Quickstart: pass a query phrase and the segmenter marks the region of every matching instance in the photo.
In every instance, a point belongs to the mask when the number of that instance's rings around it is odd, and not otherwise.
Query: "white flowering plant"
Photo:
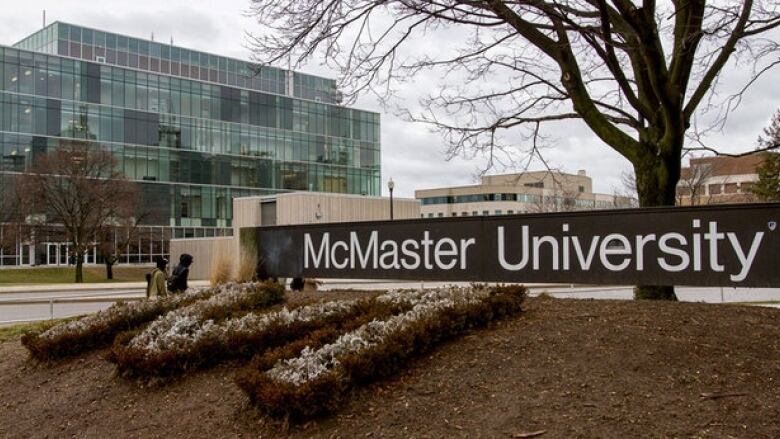
[[[192,349],[192,340],[204,340],[214,338],[224,321],[230,321],[237,315],[246,314],[245,317],[253,315],[252,311],[263,310],[282,301],[284,297],[284,289],[279,283],[266,283],[225,284],[215,287],[219,292],[208,299],[179,308],[159,317],[145,328],[139,331],[129,333],[116,339],[108,358],[116,363],[120,373],[132,375],[149,375],[162,374],[168,365],[173,365],[181,352]]]
[[[110,343],[118,333],[140,326],[176,308],[209,298],[219,291],[215,289],[195,289],[182,294],[171,295],[157,300],[144,300],[136,302],[128,302],[120,301],[106,309],[71,321],[53,326],[45,330],[25,333],[22,337],[22,343],[28,350],[33,358],[43,361],[47,361],[78,354],[88,350],[104,346]]]
[[[503,287],[451,288],[422,291],[405,295],[416,297],[414,306],[407,311],[381,319],[376,319],[340,336],[334,341],[316,348],[304,347],[295,358],[280,359],[269,369],[244,370],[237,375],[236,382],[247,394],[252,402],[268,414],[296,419],[305,418],[336,409],[352,387],[375,380],[394,373],[410,359],[428,351],[443,340],[457,336],[472,327],[483,326],[498,318],[520,312],[526,289],[520,286]],[[403,300],[404,293],[395,293],[381,300]]]
[[[378,297],[358,300],[330,301],[272,311],[263,310],[232,318],[221,320],[195,318],[192,314],[204,314],[195,310],[181,309],[164,316],[130,339],[115,344],[111,358],[116,362],[120,374],[134,376],[163,376],[236,358],[248,358],[255,354],[307,337],[311,332],[321,330],[325,327],[338,328],[360,316],[383,313],[388,315],[410,307],[420,298],[416,295],[393,292]],[[202,303],[197,308],[204,308],[208,303]]]

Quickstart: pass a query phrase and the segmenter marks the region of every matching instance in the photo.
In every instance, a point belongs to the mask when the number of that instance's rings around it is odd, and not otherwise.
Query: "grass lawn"
[[[40,268],[4,269],[0,270],[0,285],[48,284],[65,284],[74,283],[75,267],[38,267]],[[152,266],[115,266],[113,270],[114,280],[106,280],[105,266],[84,267],[84,283],[118,282],[145,282],[145,274],[152,270]]]
[[[72,317],[70,318],[58,319],[27,323],[8,326],[0,326],[0,342],[1,342],[20,337],[23,332],[31,330],[40,330],[47,329],[54,325],[72,320],[78,317]]]

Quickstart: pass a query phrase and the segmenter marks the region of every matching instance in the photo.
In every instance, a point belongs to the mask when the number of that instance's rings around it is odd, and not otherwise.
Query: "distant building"
[[[232,198],[305,191],[375,196],[380,193],[380,115],[343,106],[334,80],[153,41],[55,21],[12,46],[0,46],[0,206],[10,194],[12,177],[29,171],[38,158],[69,142],[78,142],[94,150],[110,150],[124,175],[139,186],[145,216],[137,241],[120,257],[122,262],[151,262],[155,256],[168,256],[170,238],[226,236],[232,234]],[[70,246],[57,232],[39,231],[33,241],[12,233],[19,225],[2,223],[4,212],[0,211],[0,236],[11,236],[0,244],[0,265],[69,264]],[[88,253],[85,263],[101,262],[94,248]]]
[[[756,198],[751,191],[752,186],[758,181],[758,168],[763,162],[766,156],[764,152],[738,157],[721,156],[696,158],[690,159],[689,166],[681,169],[681,177],[677,187],[677,205],[720,204],[755,202]]]
[[[482,177],[480,184],[476,185],[417,190],[415,196],[421,203],[421,217],[444,217],[497,215],[546,212],[637,207],[636,200],[623,196],[593,193],[592,188],[592,180],[583,169],[576,174],[571,174],[549,171],[538,171]]]

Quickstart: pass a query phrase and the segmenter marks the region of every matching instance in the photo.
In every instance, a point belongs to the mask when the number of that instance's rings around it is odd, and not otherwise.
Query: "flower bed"
[[[472,327],[483,326],[496,319],[519,312],[525,296],[525,287],[483,287],[474,289],[452,288],[422,293],[419,300],[411,310],[382,320],[374,320],[340,336],[337,340],[317,348],[305,347],[297,357],[277,361],[269,370],[257,369],[240,373],[235,380],[261,410],[273,416],[288,416],[294,419],[305,418],[335,409],[353,386],[369,382],[396,372],[411,358],[426,352],[442,341],[455,336]]]
[[[278,311],[262,313],[250,313],[238,318],[226,319],[220,322],[195,318],[185,314],[164,316],[165,324],[159,326],[157,321],[140,334],[116,340],[111,358],[116,362],[120,374],[135,376],[164,376],[237,358],[248,358],[257,353],[306,337],[312,332],[326,327],[336,332],[345,324],[360,316],[388,316],[411,307],[411,298],[404,300],[388,295],[370,299],[343,301],[333,301],[303,306],[292,309],[284,308]]]
[[[144,324],[171,310],[208,298],[217,293],[218,289],[204,289],[171,296],[152,301],[126,302],[118,302],[107,309],[69,322],[53,326],[42,331],[30,332],[23,335],[21,339],[22,343],[29,351],[33,358],[43,361],[47,361],[72,355],[109,344],[118,333]]]
[[[269,282],[265,283],[230,284],[218,287],[223,289],[223,293],[215,295],[210,298],[170,312],[160,317],[143,330],[130,332],[117,338],[107,359],[116,363],[120,372],[129,375],[140,375],[165,374],[170,366],[176,363],[179,352],[187,348],[192,340],[207,340],[213,329],[220,326],[217,322],[232,321],[235,316],[249,311],[267,308],[282,301],[284,297],[284,287],[278,284]],[[255,315],[250,313],[243,317]]]

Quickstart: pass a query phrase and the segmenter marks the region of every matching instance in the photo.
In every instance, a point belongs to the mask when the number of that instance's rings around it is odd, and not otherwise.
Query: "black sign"
[[[780,203],[741,205],[615,210],[499,216],[469,217],[248,228],[241,229],[241,245],[257,252],[265,271],[272,276],[287,277],[551,283],[780,287]]]

